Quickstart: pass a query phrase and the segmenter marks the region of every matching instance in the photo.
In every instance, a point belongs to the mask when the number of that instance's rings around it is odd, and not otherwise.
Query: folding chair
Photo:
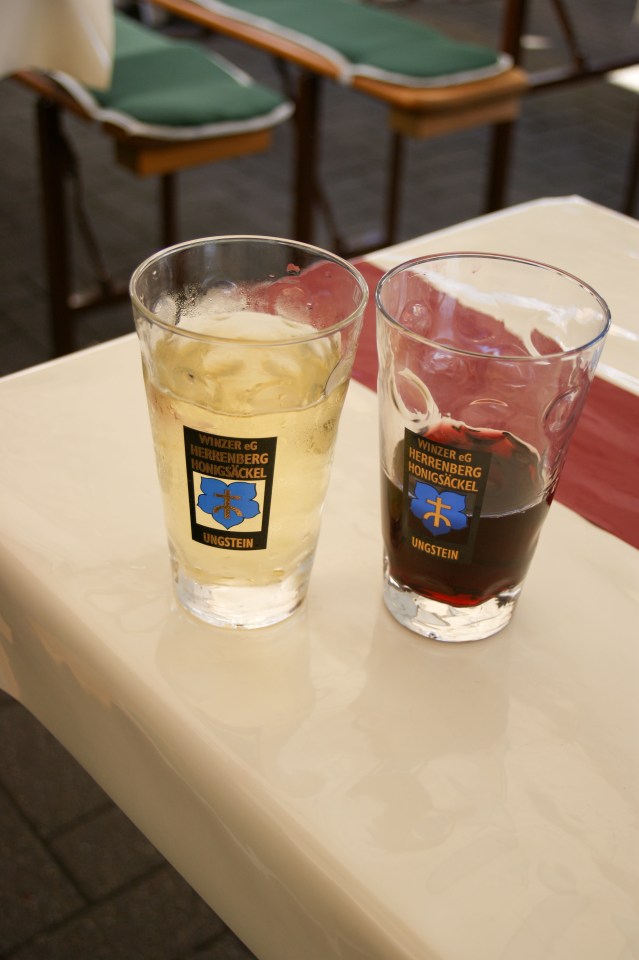
[[[186,168],[264,151],[270,146],[273,127],[291,117],[294,106],[281,95],[253,82],[247,75],[203,50],[199,45],[166,38],[123,15],[115,13],[116,38],[112,83],[106,91],[89,89],[67,74],[21,71],[13,76],[37,94],[37,120],[51,333],[55,355],[72,350],[75,313],[122,298],[127,293],[126,283],[117,283],[108,276],[82,198],[79,163],[62,123],[65,111],[90,122],[99,122],[104,133],[113,139],[116,161],[139,176],[158,175],[161,183],[161,246],[175,241],[175,173]],[[97,277],[97,287],[84,291],[73,291],[67,186],[71,182],[78,224]]]
[[[313,241],[314,212],[325,196],[320,183],[318,152],[320,119],[319,98],[321,80],[329,78],[386,104],[392,140],[386,203],[385,230],[368,243],[366,249],[390,243],[395,239],[402,168],[403,137],[428,138],[475,126],[489,125],[494,128],[485,208],[496,209],[503,203],[511,129],[527,85],[525,72],[513,64],[510,56],[480,45],[461,42],[390,11],[348,0],[152,0],[158,7],[264,51],[299,70],[295,96],[297,129],[294,233],[297,239]],[[352,255],[347,242],[336,235],[335,246],[343,254]]]

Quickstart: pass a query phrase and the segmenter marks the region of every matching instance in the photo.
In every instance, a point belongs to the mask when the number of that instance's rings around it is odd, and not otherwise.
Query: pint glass
[[[510,620],[560,476],[568,445],[584,403],[610,322],[608,306],[586,283],[554,267],[513,257],[476,253],[455,253],[426,257],[400,265],[383,276],[377,290],[385,603],[397,620],[418,633],[440,640],[459,641],[481,639],[503,628]]]
[[[275,623],[290,615],[305,597],[316,544],[338,423],[348,384],[367,294],[364,278],[348,263],[314,247],[276,238],[231,236],[196,240],[158,252],[135,270],[130,288],[143,368],[177,598],[192,614],[214,625],[251,628]]]

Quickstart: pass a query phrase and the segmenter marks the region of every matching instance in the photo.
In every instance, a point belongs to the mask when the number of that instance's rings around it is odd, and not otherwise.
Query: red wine
[[[534,450],[507,432],[472,428],[448,420],[422,435],[407,433],[397,452],[394,464],[404,463],[404,492],[383,475],[383,527],[391,578],[419,594],[455,606],[475,606],[519,585],[525,576],[553,495],[545,492],[538,457]]]

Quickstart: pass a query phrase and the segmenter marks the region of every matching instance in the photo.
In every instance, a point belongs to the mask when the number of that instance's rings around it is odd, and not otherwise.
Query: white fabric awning
[[[105,89],[110,83],[114,43],[113,0],[2,0],[0,35],[0,77],[22,69],[60,70],[69,74],[88,86]]]

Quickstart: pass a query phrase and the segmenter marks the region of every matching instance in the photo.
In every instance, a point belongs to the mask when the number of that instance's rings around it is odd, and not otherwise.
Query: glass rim
[[[158,250],[139,264],[132,274],[129,284],[129,295],[134,308],[150,322],[169,332],[203,342],[224,344],[237,343],[243,346],[262,346],[275,347],[314,341],[338,332],[356,320],[365,310],[369,297],[368,286],[362,274],[350,263],[337,255],[315,245],[286,238],[265,235],[241,234],[230,234],[202,237],[180,242]],[[287,246],[309,253],[343,268],[353,279],[361,294],[361,303],[344,318],[330,326],[299,337],[272,340],[252,339],[238,340],[189,329],[163,320],[142,303],[136,291],[136,287],[141,277],[155,264],[164,259],[169,255],[185,249],[203,247],[211,243],[221,243],[230,244],[248,241],[255,241],[266,246]]]
[[[457,354],[492,361],[518,360],[524,362],[543,362],[574,355],[591,348],[604,339],[611,326],[611,311],[606,301],[592,286],[577,276],[557,266],[532,259],[513,255],[480,251],[451,251],[420,256],[403,262],[388,270],[378,281],[375,292],[375,305],[386,322],[404,334],[421,343]],[[602,314],[602,327],[595,336],[581,344],[567,349],[539,355],[495,354],[471,350],[442,343],[414,331],[391,315],[382,304],[381,299],[384,285],[398,274],[403,273],[413,267],[441,260],[460,260],[463,259],[477,259],[515,263],[551,272],[572,282],[588,292],[600,307]]]

